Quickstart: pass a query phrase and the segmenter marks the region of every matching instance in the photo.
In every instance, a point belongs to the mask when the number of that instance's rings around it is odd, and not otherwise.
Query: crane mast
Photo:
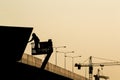
[[[92,56],[90,56],[89,63],[89,80],[92,80],[93,73],[93,69],[92,60]]]

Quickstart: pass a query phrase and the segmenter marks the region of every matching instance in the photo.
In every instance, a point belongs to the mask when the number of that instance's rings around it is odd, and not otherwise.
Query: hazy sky
[[[77,60],[77,59],[73,62],[82,62],[91,56],[93,56],[103,58],[120,61],[120,0],[1,0],[0,3],[0,25],[10,25],[28,27],[34,27],[33,33],[34,32],[38,35],[41,40],[41,41],[45,41],[51,38],[53,41],[53,45],[57,47],[58,46],[67,46],[67,48],[65,49],[58,49],[61,51],[75,51],[74,55],[70,54],[68,55],[71,56],[81,55],[82,57]],[[103,71],[104,75],[108,75],[110,78],[110,80],[119,80],[120,78],[119,73],[120,75],[120,66],[115,65],[117,66],[108,66],[110,67],[105,66]],[[63,67],[64,63],[63,58],[64,60],[64,56],[61,52],[58,55],[58,65]],[[83,75],[85,75],[85,70],[83,67],[81,71],[76,70],[78,68],[74,68],[76,73]],[[67,58],[67,69],[71,70],[71,58]],[[50,62],[54,63],[55,59],[54,55],[54,51],[51,57]],[[31,47],[29,43],[28,46],[26,50],[26,52],[30,53]],[[95,73],[98,69],[94,69]],[[88,77],[88,73],[87,71],[87,75]]]

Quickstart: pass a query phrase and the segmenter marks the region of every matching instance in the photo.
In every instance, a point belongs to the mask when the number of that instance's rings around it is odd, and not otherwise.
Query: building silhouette
[[[11,26],[7,26],[1,25],[0,28],[0,42],[1,64],[1,76],[0,78],[6,80],[8,79],[13,80],[73,80],[73,77],[69,76],[71,73],[65,71],[61,71],[64,69],[62,69],[57,66],[56,67],[53,65],[49,63],[48,62],[44,70],[40,68],[41,60],[39,59],[34,58],[32,55],[28,55],[24,54],[24,51],[28,42],[28,41],[33,29],[32,27],[27,27]],[[61,74],[62,72],[65,72],[65,74],[69,75],[67,76]],[[52,69],[55,68],[56,68],[56,70]],[[27,56],[27,58],[24,57]]]

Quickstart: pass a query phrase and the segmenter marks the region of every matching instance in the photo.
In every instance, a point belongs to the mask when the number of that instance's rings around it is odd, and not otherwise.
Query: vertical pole
[[[57,65],[57,48],[55,48],[55,53],[56,51],[55,56],[55,65]]]
[[[74,72],[74,58],[72,56],[72,72]]]
[[[64,67],[66,70],[66,53],[64,53]]]
[[[66,48],[66,46],[60,46],[58,47],[54,47],[55,49],[55,64],[57,67],[57,51],[58,53],[57,48]]]
[[[89,61],[89,80],[92,80],[93,69],[92,60],[92,56],[90,56]]]

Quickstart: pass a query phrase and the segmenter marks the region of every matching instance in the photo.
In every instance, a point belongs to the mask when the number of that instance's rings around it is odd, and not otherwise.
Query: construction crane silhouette
[[[79,67],[78,68],[80,71],[81,67],[89,67],[89,80],[93,80],[93,67],[97,67],[100,66],[101,68],[101,69],[105,66],[119,65],[120,65],[120,61],[109,62],[95,63],[92,62],[92,56],[90,56],[89,59],[89,63],[88,64],[76,63],[75,62],[75,67]],[[97,79],[99,80],[99,78]],[[101,59],[102,59],[102,58],[101,57]]]
[[[97,69],[97,74],[95,76],[94,74],[95,80],[100,80],[100,78],[105,79],[106,80],[110,78],[108,76],[100,75],[100,69]]]

